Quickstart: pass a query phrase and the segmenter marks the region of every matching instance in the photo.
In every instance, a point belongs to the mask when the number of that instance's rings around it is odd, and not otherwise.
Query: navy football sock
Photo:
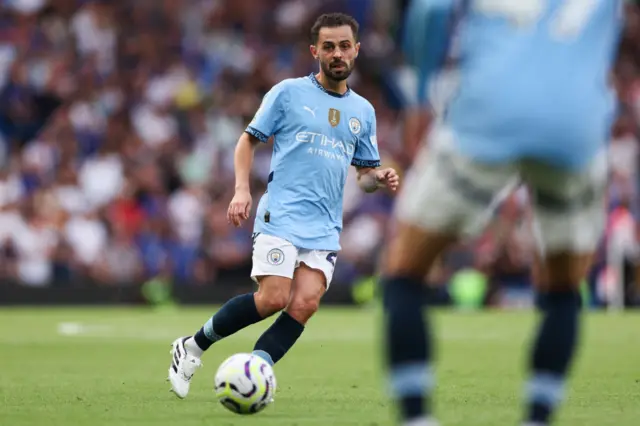
[[[272,365],[278,362],[288,351],[295,343],[304,330],[304,326],[286,312],[283,312],[273,324],[265,331],[255,344],[254,353],[268,361]]]
[[[208,349],[213,343],[225,337],[229,336],[246,327],[262,320],[255,303],[254,294],[250,293],[234,297],[225,303],[205,324],[193,337],[195,342],[203,351]]]
[[[405,421],[423,417],[430,413],[430,395],[435,380],[429,363],[431,359],[432,347],[428,324],[426,323],[423,312],[425,293],[425,289],[422,282],[418,280],[396,277],[389,277],[382,280],[383,297],[386,314],[387,359],[389,370],[391,390],[399,405],[400,414]]]
[[[569,370],[577,346],[579,330],[579,315],[581,303],[580,296],[577,291],[565,291],[563,292],[550,292],[544,295],[542,305],[543,317],[532,350],[531,366],[532,374],[527,384],[527,421],[534,423],[547,424],[550,420],[556,407],[563,398],[565,378]]]

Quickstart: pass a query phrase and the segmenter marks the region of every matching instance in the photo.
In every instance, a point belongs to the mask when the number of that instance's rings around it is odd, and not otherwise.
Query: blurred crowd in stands
[[[398,88],[403,86],[401,59],[396,42],[400,12],[396,1],[373,0],[0,0],[0,279],[13,279],[34,287],[89,277],[107,285],[127,284],[162,275],[190,285],[215,285],[220,271],[244,270],[251,264],[251,222],[236,230],[226,223],[226,210],[234,190],[233,157],[234,145],[268,89],[283,78],[307,75],[318,68],[308,52],[308,28],[320,12],[345,11],[361,22],[362,55],[349,84],[376,106],[379,144],[384,164],[407,169],[414,153],[415,135],[408,142],[404,106]],[[620,96],[620,110],[611,141],[611,208],[637,214],[638,172],[638,143],[640,116],[640,13],[632,6],[614,80]],[[433,272],[436,281],[444,281],[457,269],[472,266],[484,271],[495,280],[527,282],[534,243],[527,220],[526,190],[515,192],[497,212],[494,223],[484,238],[459,246]],[[388,193],[362,194],[351,177],[345,193],[345,225],[335,281],[345,284],[372,274],[393,206],[393,197]],[[257,150],[253,176],[254,205],[263,193],[269,170],[271,145]]]

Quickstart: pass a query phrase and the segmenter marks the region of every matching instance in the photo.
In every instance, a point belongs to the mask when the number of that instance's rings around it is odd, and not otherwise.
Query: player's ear
[[[360,42],[357,42],[355,45],[355,50],[356,52],[355,57],[357,57],[359,53],[360,47]]]
[[[314,45],[310,45],[310,51],[314,59],[319,59],[318,56],[318,50],[316,46]]]

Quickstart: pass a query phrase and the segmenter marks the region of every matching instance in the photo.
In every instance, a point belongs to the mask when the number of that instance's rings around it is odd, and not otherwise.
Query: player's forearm
[[[235,181],[235,190],[249,190],[250,186],[249,182],[250,178],[250,174],[252,167],[254,155],[254,150],[256,143],[252,140],[251,136],[244,132],[239,139],[235,150],[234,159]]]
[[[370,193],[374,192],[379,188],[375,173],[375,169],[366,169],[364,170],[359,170],[357,179],[359,187],[365,192]]]

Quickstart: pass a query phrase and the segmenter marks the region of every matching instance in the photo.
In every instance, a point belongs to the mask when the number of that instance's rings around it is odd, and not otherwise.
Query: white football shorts
[[[296,247],[290,242],[284,239],[274,236],[261,233],[256,233],[254,237],[251,278],[258,283],[257,278],[263,276],[280,276],[292,279],[296,268],[302,263],[313,269],[321,271],[324,275],[326,280],[326,288],[328,289],[331,283],[337,257],[337,252],[333,251],[304,249]]]
[[[484,229],[491,217],[495,205],[522,180],[531,190],[537,237],[541,252],[561,252],[588,253],[595,249],[603,232],[606,215],[605,197],[608,168],[605,152],[595,158],[589,166],[578,172],[559,168],[538,161],[526,160],[505,164],[491,165],[477,162],[457,151],[454,144],[455,133],[440,124],[434,127],[408,175],[400,193],[395,213],[401,221],[426,229],[467,236],[476,236]]]

